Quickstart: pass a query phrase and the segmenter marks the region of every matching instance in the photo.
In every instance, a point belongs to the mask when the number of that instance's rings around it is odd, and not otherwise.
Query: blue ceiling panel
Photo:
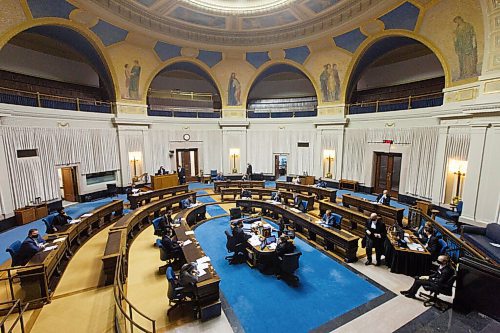
[[[51,17],[57,17],[62,18],[69,19],[69,15],[73,10],[78,8],[64,0],[27,0],[27,3],[34,18]]]
[[[404,29],[412,31],[414,30],[417,22],[420,11],[418,7],[408,2],[406,2],[395,9],[384,15],[379,18],[384,24],[386,29]]]
[[[128,31],[120,28],[105,21],[99,19],[99,22],[94,26],[91,29],[101,40],[105,46],[109,46],[122,41],[127,37]]]
[[[361,33],[361,32],[359,28],[358,28],[346,33],[342,35],[334,37],[335,44],[339,47],[344,49],[352,53],[354,53],[359,46],[359,45],[368,37]]]
[[[163,42],[158,41],[155,46],[154,49],[159,58],[163,61],[180,56],[181,54],[181,47]]]
[[[299,47],[292,48],[288,49],[285,49],[285,59],[293,60],[294,61],[298,63],[303,64],[307,58],[310,54],[310,49],[306,46],[301,46]]]
[[[246,55],[246,61],[248,62],[256,68],[258,68],[265,63],[270,60],[268,53],[269,52],[247,52]]]
[[[210,67],[214,66],[222,60],[222,54],[223,53],[219,52],[200,50],[197,59],[198,59],[206,64]]]

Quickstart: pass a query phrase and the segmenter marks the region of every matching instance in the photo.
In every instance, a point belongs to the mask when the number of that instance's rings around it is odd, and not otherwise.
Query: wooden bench
[[[227,181],[214,181],[214,192],[219,193],[221,188],[233,187],[240,188],[265,188],[265,181],[253,181],[247,180],[249,181],[236,180],[232,181],[231,180]]]
[[[357,191],[359,183],[358,181],[345,179],[340,179],[339,184],[339,188],[342,189],[349,189],[355,192]]]
[[[140,192],[136,194],[128,194],[127,198],[130,202],[130,208],[135,209],[138,207],[151,202],[152,199],[162,199],[168,195],[174,196],[180,193],[188,193],[188,184],[183,185],[175,186],[173,187],[156,190],[149,191],[145,192]]]
[[[286,191],[280,191],[286,205],[288,205],[289,200],[293,200],[294,193],[302,200],[304,200],[308,203],[307,207],[307,211],[315,209],[314,208],[315,195],[309,195],[305,194]],[[251,188],[247,188],[251,193],[252,197],[257,196],[260,201],[265,197],[271,198],[273,192],[274,193],[278,191],[275,189]],[[233,196],[233,200],[237,200],[235,198],[241,194],[241,188],[222,188],[220,192],[221,197],[221,201],[225,201],[224,196],[231,195]]]
[[[357,197],[352,195],[344,194],[342,197],[342,202],[343,206],[348,207],[353,206],[357,208],[360,212],[367,211],[373,213],[377,213],[382,219],[385,224],[391,226],[397,223],[402,226],[402,221],[404,214],[404,209],[385,205],[372,202],[363,198]]]
[[[302,193],[304,192],[310,195],[316,195],[319,201],[324,198],[328,198],[332,202],[336,202],[336,196],[337,190],[333,189],[316,187],[315,186],[295,184],[287,182],[276,182],[276,189],[283,189],[288,190],[293,192]]]

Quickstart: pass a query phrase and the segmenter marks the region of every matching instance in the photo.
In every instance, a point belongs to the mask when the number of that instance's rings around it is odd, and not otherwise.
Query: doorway
[[[72,202],[78,202],[79,193],[78,192],[78,187],[77,174],[76,167],[65,167],[59,169],[59,178],[61,186],[61,193],[62,197],[65,201]]]
[[[402,158],[402,154],[398,153],[383,153],[375,152],[376,160],[375,167],[376,165],[375,180],[375,193],[382,193],[386,189],[388,190],[390,195],[397,198],[399,192],[401,169]]]
[[[275,157],[274,161],[275,177],[277,178],[281,177],[286,176],[287,172],[287,162],[288,156],[284,154],[276,154]]]
[[[198,148],[193,148],[189,149],[176,149],[176,162],[177,166],[181,165],[185,169],[186,179],[187,182],[192,181],[197,181],[197,177],[199,168],[198,159]]]

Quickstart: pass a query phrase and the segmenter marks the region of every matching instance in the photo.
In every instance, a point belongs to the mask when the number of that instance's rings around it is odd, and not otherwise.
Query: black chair
[[[10,255],[12,260],[11,261],[11,267],[18,266],[21,264],[18,259],[18,253],[21,247],[22,243],[22,242],[18,240],[11,244],[6,250]]]
[[[43,223],[44,222],[46,229],[46,234],[51,234],[56,232],[54,228],[53,221],[56,214],[52,214],[42,218]]]
[[[453,286],[456,279],[456,275],[453,275],[444,285],[435,287],[431,286],[424,286],[424,290],[430,292],[427,294],[423,292],[419,292],[419,297],[424,298],[424,306],[428,307],[433,306],[437,308],[443,312],[447,310],[451,307],[451,304],[442,300],[438,296],[441,294],[448,296],[452,296]]]
[[[159,248],[160,254],[160,260],[166,263],[165,264],[165,265],[159,267],[159,271],[162,275],[166,270],[168,266],[172,266],[177,269],[181,269],[180,268],[183,263],[182,257],[180,251],[176,251],[168,252],[163,248],[161,241],[161,239],[157,239],[155,245]]]
[[[210,170],[210,176],[211,182],[215,181],[218,174],[217,170]]]
[[[117,192],[118,192],[116,184],[107,184],[107,195],[111,197],[113,197],[117,196]]]
[[[294,286],[298,286],[299,279],[295,274],[294,276],[295,271],[299,268],[299,259],[302,254],[301,252],[290,253],[286,254],[281,257],[278,257],[278,273],[277,275],[279,279],[283,279],[288,281],[294,285]]]
[[[232,220],[234,219],[238,219],[242,217],[242,212],[240,207],[230,208],[230,219]]]
[[[246,259],[246,248],[245,244],[241,243],[239,243],[235,244],[234,238],[228,230],[225,230],[226,240],[227,238],[226,244],[226,248],[229,253],[233,253],[230,255],[225,257],[226,260],[228,260],[229,264],[236,264],[244,262]]]
[[[166,277],[168,281],[169,285],[167,294],[169,301],[169,305],[171,306],[167,311],[167,317],[175,309],[183,305],[191,305],[193,312],[194,317],[197,318],[198,314],[197,308],[194,304],[194,299],[188,297],[193,295],[191,291],[190,293],[185,292],[185,288],[180,285],[178,280],[172,267],[167,267],[166,272]]]

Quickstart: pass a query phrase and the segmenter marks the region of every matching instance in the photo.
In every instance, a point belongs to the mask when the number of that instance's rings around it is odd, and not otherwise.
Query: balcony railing
[[[151,116],[169,117],[190,118],[221,118],[222,112],[220,109],[203,108],[189,107],[182,107],[160,106],[156,106],[153,108],[148,105],[148,115]]]
[[[369,102],[364,102],[351,104],[347,104],[347,114],[353,115],[354,114],[360,114],[382,112],[401,110],[405,110],[421,108],[440,106],[443,104],[443,92],[426,94],[393,99],[380,100]]]
[[[110,113],[112,112],[112,103],[108,102],[88,99],[59,96],[27,91],[13,89],[4,87],[0,87],[0,103],[30,106],[37,107],[58,109],[87,112]]]

